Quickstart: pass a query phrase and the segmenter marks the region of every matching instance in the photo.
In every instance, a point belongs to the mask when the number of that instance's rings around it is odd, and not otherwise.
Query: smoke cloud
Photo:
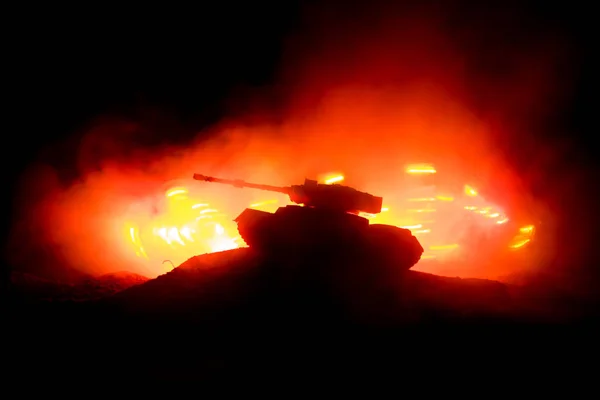
[[[329,171],[343,171],[347,184],[391,199],[402,190],[405,163],[428,162],[435,164],[448,187],[470,183],[506,209],[508,215],[544,218],[551,227],[553,202],[543,200],[549,189],[543,184],[548,168],[556,168],[564,155],[550,135],[556,120],[554,116],[568,96],[568,49],[555,31],[541,31],[537,36],[526,33],[538,29],[517,10],[498,9],[493,11],[452,9],[435,6],[400,6],[393,9],[373,3],[368,7],[307,7],[301,24],[285,41],[280,73],[272,86],[255,91],[252,96],[237,98],[231,115],[188,144],[156,147],[140,147],[149,130],[158,135],[169,135],[169,130],[181,129],[175,121],[159,124],[134,119],[99,116],[83,134],[77,150],[77,179],[64,184],[55,165],[35,165],[25,174],[17,203],[19,220],[15,227],[10,254],[15,265],[31,263],[32,247],[43,247],[66,266],[96,274],[126,269],[148,275],[152,272],[133,262],[135,255],[122,243],[121,224],[131,205],[163,192],[168,183],[186,181],[195,172],[286,186]],[[203,187],[205,197],[234,215],[247,206],[252,194],[232,195],[230,188]],[[555,186],[568,185],[568,173]],[[266,99],[278,99],[276,106]]]

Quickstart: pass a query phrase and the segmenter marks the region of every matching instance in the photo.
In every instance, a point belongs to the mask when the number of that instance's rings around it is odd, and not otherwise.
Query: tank
[[[379,214],[382,210],[383,198],[339,184],[322,184],[314,180],[306,179],[303,185],[275,186],[251,183],[240,180],[223,179],[194,173],[194,180],[230,185],[240,188],[249,188],[285,194],[295,205],[288,205],[279,208],[273,213],[247,208],[235,219],[240,235],[249,247],[267,256],[280,257],[294,257],[325,256],[348,257],[354,260],[363,258],[370,263],[387,265],[399,269],[408,270],[419,261],[424,250],[415,236],[409,230],[390,225],[378,224],[370,224],[368,219],[359,215],[360,213]]]

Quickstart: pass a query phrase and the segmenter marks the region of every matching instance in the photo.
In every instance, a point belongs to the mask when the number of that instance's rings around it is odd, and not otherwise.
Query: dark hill
[[[326,373],[330,369],[356,374],[392,371],[407,363],[422,363],[428,360],[445,363],[458,358],[497,363],[497,358],[511,358],[524,343],[530,351],[543,349],[535,339],[541,331],[542,322],[552,322],[552,313],[538,313],[542,305],[526,298],[524,289],[493,281],[442,277],[413,271],[403,274],[381,274],[377,265],[357,265],[350,260],[287,260],[280,262],[266,260],[246,249],[196,256],[167,274],[151,280],[125,273],[102,277],[81,287],[98,294],[98,287],[125,289],[98,299],[91,295],[87,301],[50,301],[20,303],[10,327],[20,348],[22,368],[31,369],[31,360],[40,360],[33,369],[41,373],[56,373],[42,366],[50,360],[63,360],[61,370],[84,374],[109,366],[111,373],[118,376],[138,375],[157,378],[202,378],[270,374],[290,376],[308,367],[313,372]]]

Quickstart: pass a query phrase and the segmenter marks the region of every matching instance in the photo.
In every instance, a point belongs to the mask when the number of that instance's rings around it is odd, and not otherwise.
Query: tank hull
[[[423,248],[409,230],[387,225],[370,225],[368,220],[357,215],[314,208],[295,206],[286,206],[278,209],[275,214],[246,208],[236,219],[239,233],[249,247],[267,256],[282,257],[347,257],[353,260],[362,259],[374,264],[390,266],[395,269],[408,270],[418,262],[423,252]]]

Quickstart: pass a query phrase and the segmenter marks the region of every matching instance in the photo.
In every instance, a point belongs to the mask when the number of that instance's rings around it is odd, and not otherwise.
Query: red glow
[[[25,216],[19,223],[28,226],[27,237],[17,236],[16,244],[35,239],[52,244],[71,265],[95,274],[126,269],[153,277],[170,269],[169,259],[176,265],[194,254],[237,247],[240,243],[232,219],[247,206],[271,210],[288,202],[285,197],[267,196],[262,192],[195,183],[189,179],[194,172],[275,185],[297,184],[330,171],[344,175],[343,183],[385,198],[386,211],[374,218],[379,222],[411,227],[427,249],[424,259],[415,269],[461,276],[498,277],[523,266],[502,262],[495,252],[485,267],[475,267],[481,259],[469,259],[470,250],[460,251],[476,236],[467,236],[462,218],[476,217],[485,224],[484,235],[512,220],[523,221],[522,228],[533,222],[530,210],[541,208],[523,188],[523,181],[534,172],[513,169],[498,150],[498,143],[510,143],[534,150],[534,144],[523,139],[525,130],[534,128],[532,115],[521,116],[534,103],[539,114],[552,93],[554,52],[544,52],[537,42],[530,45],[537,51],[515,54],[511,69],[503,79],[469,75],[465,66],[468,56],[456,38],[445,35],[439,17],[419,14],[350,29],[340,46],[342,34],[327,17],[319,18],[302,40],[289,40],[287,62],[280,79],[291,91],[273,123],[248,124],[244,115],[214,126],[214,139],[158,152],[136,149],[124,141],[144,132],[138,124],[109,121],[98,122],[86,135],[81,150],[81,182],[66,188],[47,182],[40,195],[31,195],[40,181],[40,170],[31,170],[21,204]],[[495,89],[484,110],[476,110],[473,87]],[[509,246],[526,248],[527,234],[516,230],[501,247],[508,254]],[[460,262],[426,263],[453,253]],[[89,147],[105,152],[91,165]],[[50,177],[55,173],[46,165],[40,169]],[[494,202],[481,193],[494,192]],[[531,71],[544,71],[532,79]],[[427,182],[435,177],[436,185]]]

